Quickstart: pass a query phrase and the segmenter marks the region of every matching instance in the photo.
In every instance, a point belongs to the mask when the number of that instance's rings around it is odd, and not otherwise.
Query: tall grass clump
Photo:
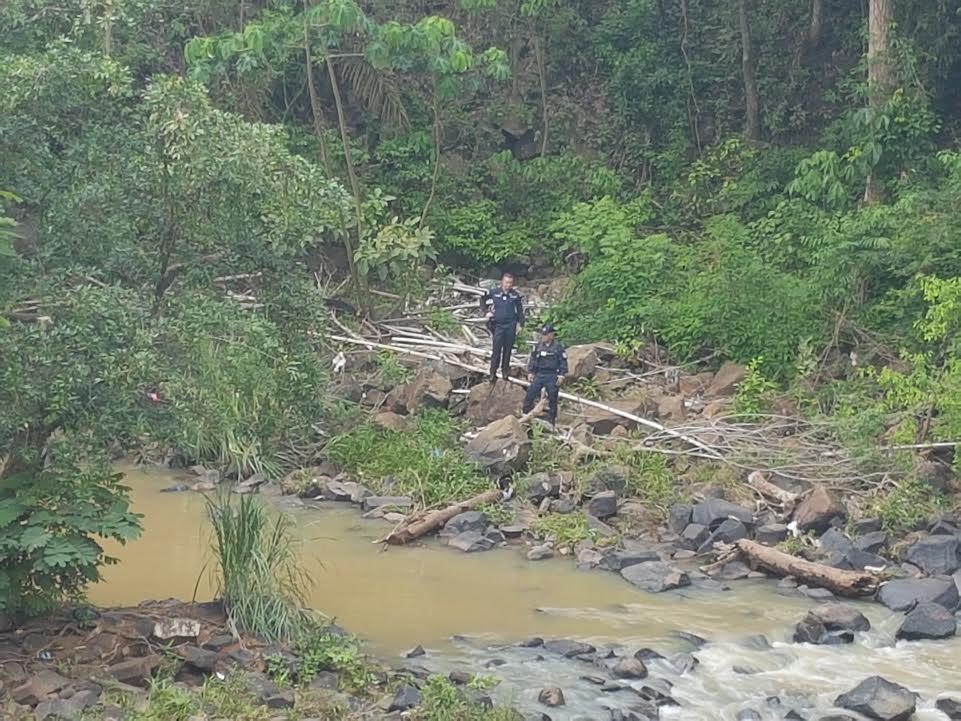
[[[298,541],[294,538],[291,519],[282,513],[270,514],[261,502],[250,496],[241,496],[233,503],[228,493],[222,493],[207,500],[207,514],[213,529],[213,547],[217,592],[222,598],[229,618],[238,629],[255,635],[269,642],[287,642],[302,636],[315,622],[310,611],[305,608],[305,597],[312,580],[298,563]]]

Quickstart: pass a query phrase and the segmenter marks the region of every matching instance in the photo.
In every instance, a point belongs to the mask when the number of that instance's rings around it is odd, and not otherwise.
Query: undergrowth
[[[901,482],[892,490],[878,500],[873,507],[874,512],[880,519],[884,530],[895,535],[899,535],[916,529],[944,505],[944,497],[919,479],[909,478]]]
[[[489,480],[465,459],[459,441],[461,426],[443,410],[425,410],[416,416],[409,430],[404,432],[391,431],[370,424],[366,424],[334,438],[326,447],[326,455],[333,462],[363,477],[366,483],[379,491],[409,495],[426,507],[476,495],[489,487]],[[393,483],[385,484],[387,478],[393,479]]]
[[[272,518],[263,504],[253,496],[241,496],[235,502],[226,493],[207,499],[207,514],[213,530],[213,552],[216,563],[215,575],[218,595],[222,597],[228,615],[238,628],[270,642],[288,641],[300,637],[315,621],[312,614],[304,608],[305,593],[312,581],[298,564],[298,547],[289,517],[279,512]]]
[[[521,721],[522,717],[517,712],[507,708],[488,708],[472,699],[442,676],[434,676],[427,681],[422,690],[423,696],[422,704],[413,713],[411,717],[415,721]]]
[[[586,513],[582,511],[576,511],[569,514],[550,513],[537,519],[532,525],[532,529],[539,537],[553,541],[557,547],[572,546],[584,541],[593,541],[597,539],[597,532],[590,527]]]

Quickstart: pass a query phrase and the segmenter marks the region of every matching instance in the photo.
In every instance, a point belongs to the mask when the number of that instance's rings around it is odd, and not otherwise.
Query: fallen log
[[[760,471],[754,471],[749,474],[747,482],[751,487],[763,497],[777,501],[781,505],[785,515],[789,515],[793,509],[798,500],[797,495],[778,486],[768,481]]]
[[[404,545],[442,527],[452,518],[477,506],[502,500],[503,496],[501,489],[494,488],[464,501],[430,513],[425,516],[407,523],[393,530],[383,540],[392,545]]]
[[[850,597],[855,597],[871,595],[876,591],[879,583],[878,577],[868,572],[839,569],[822,564],[806,560],[747,539],[742,539],[735,543],[736,550],[754,565],[782,577],[790,576],[805,584],[827,589],[838,595]]]

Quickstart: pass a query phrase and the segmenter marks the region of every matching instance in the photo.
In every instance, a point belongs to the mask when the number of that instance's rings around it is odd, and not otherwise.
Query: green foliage
[[[434,258],[435,252],[431,243],[433,235],[429,229],[420,226],[418,219],[410,219],[403,221],[394,218],[391,222],[381,227],[373,237],[365,238],[356,252],[356,259],[358,270],[365,275],[375,274],[382,283],[389,281],[408,291],[412,289],[423,265]]]
[[[77,601],[88,584],[100,580],[99,567],[111,561],[96,539],[113,539],[124,543],[139,535],[138,516],[130,512],[120,474],[114,473],[102,457],[90,452],[85,443],[64,437],[47,445],[45,466],[39,470],[27,469],[7,475],[0,482],[0,610],[7,613],[22,612],[33,614],[47,611],[62,600]]]
[[[586,513],[579,510],[568,514],[550,513],[537,519],[532,525],[531,530],[540,537],[546,540],[551,540],[558,547],[571,547],[583,541],[597,540],[597,532],[591,528]]]
[[[943,498],[927,484],[920,480],[909,477],[899,483],[876,502],[872,510],[881,519],[883,528],[890,533],[898,535],[915,530],[943,506]]]
[[[313,627],[296,641],[295,649],[300,658],[300,667],[298,671],[298,681],[306,684],[322,671],[333,671],[340,674],[342,684],[346,690],[361,690],[372,680],[370,666],[362,651],[361,644],[357,638],[346,634],[329,624],[321,624]]]
[[[735,397],[735,409],[737,413],[751,419],[769,411],[777,389],[777,384],[765,376],[761,369],[764,361],[763,357],[757,357],[748,363],[746,376],[737,386]]]
[[[422,690],[423,700],[421,704],[413,713],[412,717],[418,721],[518,721],[522,717],[516,712],[509,709],[489,709],[471,700],[470,696],[457,688],[443,676],[432,676],[425,684]]]
[[[332,439],[325,448],[325,454],[331,461],[360,475],[376,489],[411,495],[424,507],[468,498],[489,488],[489,480],[465,460],[459,440],[460,427],[444,410],[425,410],[417,415],[410,430],[400,432],[383,429],[371,424],[362,426]],[[384,479],[393,479],[393,483],[388,489],[383,486]]]
[[[633,450],[626,444],[615,449],[614,460],[628,469],[627,480],[623,494],[628,497],[637,497],[654,506],[664,509],[677,498],[678,490],[665,456],[659,454]]]
[[[306,592],[311,580],[299,566],[298,549],[290,519],[279,511],[273,519],[260,500],[251,495],[243,495],[234,503],[226,491],[215,498],[208,498],[207,512],[213,531],[212,549],[216,566],[215,576],[218,590],[229,616],[239,629],[270,642],[285,642],[301,638],[315,622],[310,612],[304,609]]]

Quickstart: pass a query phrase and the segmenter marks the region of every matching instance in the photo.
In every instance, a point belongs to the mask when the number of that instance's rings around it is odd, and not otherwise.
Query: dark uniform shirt
[[[515,324],[524,325],[525,320],[522,296],[513,288],[505,292],[500,288],[496,288],[485,293],[480,299],[480,309],[485,314],[489,311],[493,311],[492,324],[498,326],[510,326]]]
[[[531,354],[528,365],[528,371],[535,375],[540,373],[557,375],[562,376],[568,374],[568,364],[565,348],[556,340],[551,343],[543,341],[538,342]]]

